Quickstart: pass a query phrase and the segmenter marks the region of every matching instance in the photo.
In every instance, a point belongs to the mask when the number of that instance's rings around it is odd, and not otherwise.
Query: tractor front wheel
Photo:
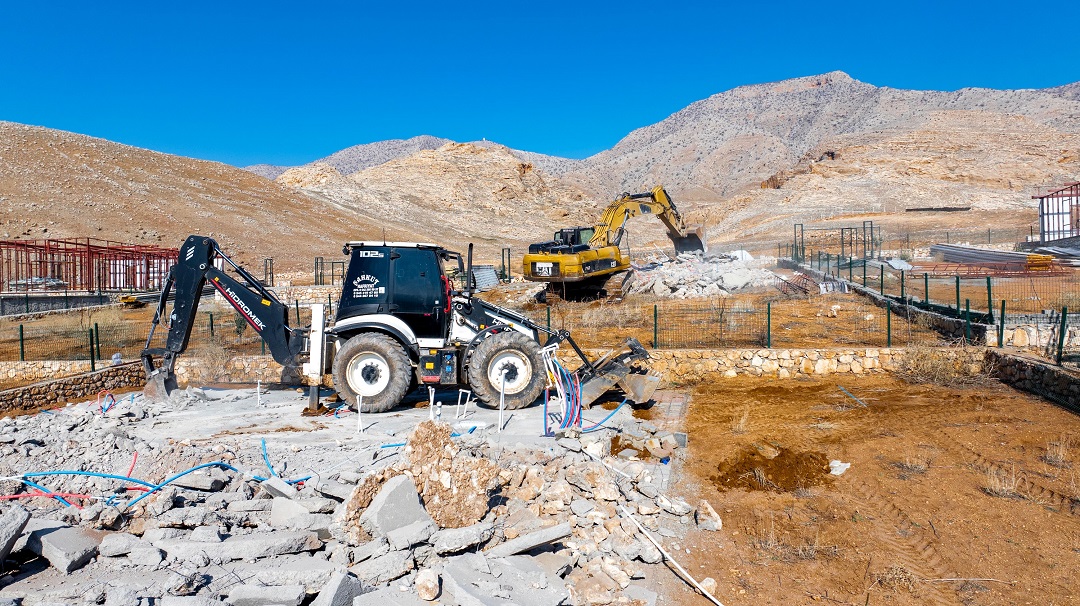
[[[349,339],[337,352],[333,365],[333,383],[340,395],[355,409],[362,396],[362,412],[383,412],[391,409],[398,404],[407,393],[413,372],[408,356],[403,347],[395,339],[380,333],[363,333]]]

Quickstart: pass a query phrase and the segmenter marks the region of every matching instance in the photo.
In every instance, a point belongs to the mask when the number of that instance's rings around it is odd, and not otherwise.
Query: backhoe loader
[[[630,259],[623,246],[626,220],[639,215],[656,215],[664,224],[677,252],[698,251],[705,252],[707,243],[702,225],[687,225],[672,200],[662,186],[656,186],[651,192],[631,194],[626,192],[609,204],[598,223],[593,227],[578,227],[564,228],[555,233],[552,240],[531,245],[523,259],[523,275],[528,280],[548,283],[548,291],[571,300],[587,300],[606,296],[606,286],[613,277],[630,269]]]

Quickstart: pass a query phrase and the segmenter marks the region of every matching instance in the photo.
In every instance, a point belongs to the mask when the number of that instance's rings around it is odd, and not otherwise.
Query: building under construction
[[[0,292],[63,291],[107,292],[112,291],[142,291],[159,290],[178,256],[178,249],[144,245],[126,244],[92,238],[25,240],[0,240]]]
[[[1040,242],[1047,242],[1080,236],[1080,182],[1071,182],[1060,188],[1033,196],[1039,203]]]

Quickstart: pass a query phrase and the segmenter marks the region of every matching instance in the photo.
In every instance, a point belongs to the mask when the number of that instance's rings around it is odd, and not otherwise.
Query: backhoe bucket
[[[688,252],[707,252],[707,235],[702,225],[687,225],[686,235],[682,237],[671,236],[677,253]]]
[[[587,372],[581,384],[580,395],[580,402],[583,407],[588,407],[610,389],[617,385],[622,388],[629,400],[635,403],[646,403],[652,396],[660,379],[659,373],[632,368],[631,364],[635,361],[649,359],[649,354],[635,338],[628,338],[626,344],[630,351],[624,352],[615,355],[613,350],[593,363],[596,372]]]
[[[172,392],[177,389],[177,384],[175,376],[168,376],[162,372],[157,372],[152,374],[143,389],[143,395],[145,399],[152,403],[159,403],[167,401]]]

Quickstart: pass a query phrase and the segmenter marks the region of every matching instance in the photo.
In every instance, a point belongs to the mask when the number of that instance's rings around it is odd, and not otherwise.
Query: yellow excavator
[[[630,269],[630,257],[621,245],[625,235],[624,225],[628,219],[641,215],[656,215],[665,225],[677,252],[705,251],[707,243],[702,225],[687,225],[663,186],[656,186],[651,192],[621,195],[606,208],[599,223],[593,227],[574,227],[559,229],[550,241],[532,244],[523,260],[523,272],[526,280],[548,282],[548,291],[570,300],[586,300],[607,296],[606,286],[613,277]],[[620,285],[620,289],[627,283],[628,273]]]

